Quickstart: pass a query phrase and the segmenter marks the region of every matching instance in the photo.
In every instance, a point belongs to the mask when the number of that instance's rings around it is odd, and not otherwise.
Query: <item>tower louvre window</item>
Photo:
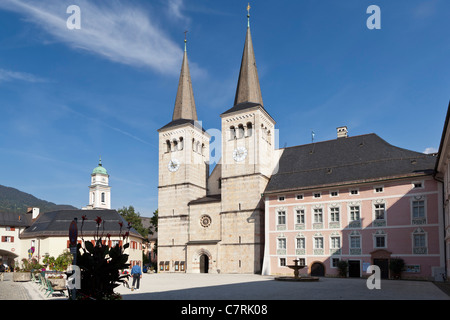
[[[230,140],[236,139],[236,130],[234,126],[230,126]]]
[[[252,136],[252,131],[253,129],[252,124],[253,123],[249,122],[246,124],[247,128],[247,135],[245,136],[250,137]]]
[[[238,138],[243,138],[244,136],[244,126],[241,124],[239,124],[238,127]]]

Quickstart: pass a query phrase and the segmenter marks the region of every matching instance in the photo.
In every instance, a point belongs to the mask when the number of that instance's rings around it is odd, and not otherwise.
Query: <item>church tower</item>
[[[84,209],[111,209],[111,188],[109,185],[109,176],[106,169],[102,165],[101,159],[100,157],[98,165],[93,171],[91,175],[91,184],[89,187],[89,205]]]
[[[189,209],[188,202],[206,196],[207,186],[206,182],[209,172],[209,136],[198,121],[190,74],[185,39],[185,47],[179,80],[172,121],[158,130],[159,134],[159,169],[158,202],[159,227],[158,236],[158,256],[159,264],[163,262],[164,270],[172,269],[172,265],[165,265],[178,263],[183,266],[186,258],[185,246],[189,239]]]
[[[264,242],[264,205],[261,195],[265,189],[273,170],[275,122],[265,109],[263,103],[257,70],[250,29],[249,13],[248,24],[234,103],[232,108],[221,114],[222,136],[222,175],[221,179],[222,223],[221,260],[229,261],[226,268],[222,267],[223,272],[256,273],[261,272]]]

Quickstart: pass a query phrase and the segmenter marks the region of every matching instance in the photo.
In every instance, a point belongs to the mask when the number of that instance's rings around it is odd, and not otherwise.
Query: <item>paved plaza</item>
[[[249,274],[172,274],[144,274],[141,280],[140,290],[134,292],[123,286],[118,287],[116,291],[122,294],[124,300],[450,300],[450,296],[431,282],[421,281],[393,280],[381,280],[381,289],[367,289],[366,280],[357,278],[322,278],[317,282],[293,282],[275,281],[274,277]],[[67,297],[51,297],[47,298],[36,283],[28,282],[12,282],[12,274],[5,274],[4,282],[0,282],[0,300],[63,300]],[[132,282],[130,278],[130,287]]]

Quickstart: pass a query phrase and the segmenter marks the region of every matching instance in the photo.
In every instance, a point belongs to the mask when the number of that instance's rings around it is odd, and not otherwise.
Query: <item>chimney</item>
[[[347,138],[348,134],[348,130],[346,126],[341,126],[343,127],[338,127],[337,130],[337,138]]]

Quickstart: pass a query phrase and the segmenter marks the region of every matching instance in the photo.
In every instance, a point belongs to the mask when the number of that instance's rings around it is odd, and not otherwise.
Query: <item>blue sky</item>
[[[118,209],[132,204],[143,216],[150,216],[157,207],[158,161],[158,129],[171,121],[182,58],[184,31],[188,30],[188,54],[198,115],[206,129],[220,129],[220,113],[232,108],[247,24],[247,1],[226,0],[0,0],[0,184],[20,189],[42,199],[60,204],[70,204],[80,208],[88,204],[88,187],[91,173],[101,154],[103,165],[108,171],[112,188],[112,207]],[[343,1],[313,0],[259,0],[251,2],[251,31],[265,108],[277,122],[280,147],[311,143],[311,131],[315,131],[315,141],[335,139],[337,126],[346,125],[351,136],[375,132],[392,145],[420,152],[437,151],[450,98],[450,2],[446,0],[347,0]],[[66,22],[70,15],[66,10],[71,4],[81,8],[81,29],[68,30]],[[381,29],[368,30],[366,22],[371,15],[365,12],[373,3],[381,9]]]

